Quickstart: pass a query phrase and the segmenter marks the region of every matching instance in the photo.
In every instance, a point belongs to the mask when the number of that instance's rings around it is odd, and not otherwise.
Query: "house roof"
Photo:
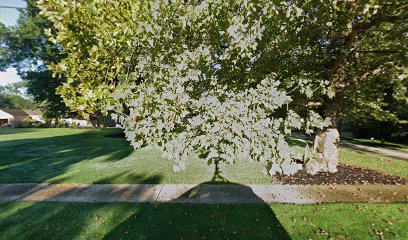
[[[37,109],[33,110],[22,110],[25,112],[29,115],[41,115],[44,114],[40,111],[42,110]]]
[[[28,117],[29,116],[24,110],[12,109],[0,108],[0,110],[1,110],[11,115],[16,116],[24,116]]]

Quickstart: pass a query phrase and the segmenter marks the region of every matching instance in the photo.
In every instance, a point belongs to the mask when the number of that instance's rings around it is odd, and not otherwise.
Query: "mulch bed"
[[[352,185],[361,184],[382,184],[399,185],[408,184],[408,180],[400,177],[394,176],[376,171],[348,165],[344,164],[340,164],[338,167],[338,172],[332,173],[320,172],[314,175],[309,174],[303,170],[291,176],[279,175],[275,177],[281,184],[298,185],[319,185],[342,184]]]

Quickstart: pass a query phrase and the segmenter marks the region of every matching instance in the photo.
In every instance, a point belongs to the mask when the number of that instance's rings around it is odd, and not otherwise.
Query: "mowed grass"
[[[162,157],[160,151],[147,147],[135,151],[124,138],[113,138],[107,135],[120,133],[120,129],[0,129],[0,183],[44,182],[61,183],[198,183],[207,182],[213,178],[214,166],[208,166],[206,161],[195,155],[191,156],[187,170],[176,174],[173,170],[173,162]],[[271,183],[273,179],[261,174],[262,167],[261,163],[251,163],[247,161],[241,161],[233,165],[225,166],[221,164],[222,176],[232,182],[241,183]]]
[[[383,156],[351,149],[344,148],[340,148],[340,157],[339,162],[361,167],[375,170],[397,176],[408,178],[408,160],[401,160]]]
[[[406,205],[402,204],[331,204],[309,205],[275,204],[271,205],[210,205],[188,204],[137,204],[115,203],[106,204],[96,203],[49,203],[15,202],[0,204],[0,239],[150,239],[408,239],[407,223],[408,217]]]
[[[406,226],[408,219],[407,204],[323,204],[309,205],[275,204],[270,205],[264,204],[253,205],[247,204],[215,205],[193,204],[172,204],[90,203],[21,202],[0,203],[0,239],[245,239],[408,239],[408,232]],[[159,151],[146,148],[134,151],[125,139],[106,136],[117,133],[118,129],[87,130],[83,129],[0,129],[0,183],[30,182],[79,183],[200,183],[207,182],[213,177],[213,166],[208,167],[204,160],[196,156],[191,157],[189,166],[185,172],[177,173],[172,172],[172,162],[162,158]],[[341,149],[341,162],[375,169],[400,176],[407,176],[407,161],[384,158],[348,149]],[[243,184],[250,183],[270,184],[274,180],[261,174],[262,164],[240,161],[230,166],[221,166],[221,175],[230,181]]]
[[[173,162],[162,158],[160,151],[147,147],[135,151],[125,139],[109,137],[108,135],[119,133],[119,129],[63,129],[0,129],[0,183],[16,183],[29,182],[38,183],[42,182],[61,183],[198,183],[207,182],[213,178],[214,166],[208,166],[205,160],[200,158],[196,155],[191,156],[187,170],[183,172],[173,173]],[[408,161],[393,159],[343,148],[340,152],[340,162],[373,169],[399,176],[408,177]],[[221,164],[221,175],[229,181],[242,184],[264,184],[273,183],[274,179],[262,174],[262,164],[242,160],[233,165]]]

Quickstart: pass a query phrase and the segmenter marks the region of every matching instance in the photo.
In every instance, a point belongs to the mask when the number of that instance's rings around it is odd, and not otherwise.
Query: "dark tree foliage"
[[[34,109],[38,107],[37,104],[32,101],[28,99],[23,98],[22,96],[11,94],[0,94],[0,108],[19,109]]]
[[[43,110],[46,117],[51,118],[58,118],[66,115],[71,114],[60,96],[56,92],[56,88],[64,82],[64,78],[53,77],[51,72],[46,68],[47,64],[58,62],[61,56],[59,47],[48,40],[44,33],[45,28],[53,28],[49,21],[39,14],[39,10],[36,6],[36,0],[27,0],[27,5],[26,9],[21,9],[19,18],[16,26],[7,27],[0,23],[0,69],[4,70],[6,67],[15,67],[23,80],[27,82],[27,90],[29,94],[33,96],[34,100],[38,102]]]

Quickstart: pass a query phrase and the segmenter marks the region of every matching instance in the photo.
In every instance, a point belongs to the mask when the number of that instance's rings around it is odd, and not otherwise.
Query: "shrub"
[[[28,118],[26,118],[17,123],[16,127],[19,128],[27,128],[32,126],[32,120]]]

